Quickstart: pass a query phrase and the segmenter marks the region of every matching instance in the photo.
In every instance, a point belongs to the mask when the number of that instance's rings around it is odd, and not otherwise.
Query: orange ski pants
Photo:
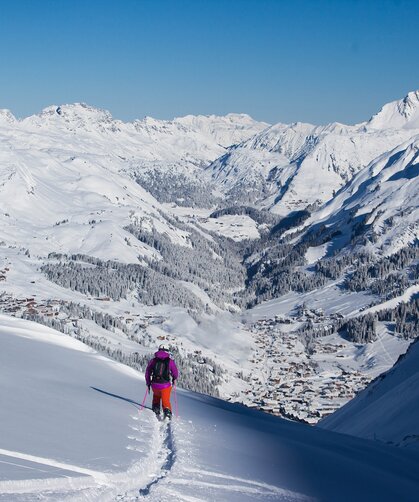
[[[168,408],[166,409],[172,410],[170,401],[170,397],[172,388],[172,386],[169,387],[161,389],[153,389],[153,395],[152,406],[155,407],[160,407],[160,402],[162,402],[162,405],[163,409]]]

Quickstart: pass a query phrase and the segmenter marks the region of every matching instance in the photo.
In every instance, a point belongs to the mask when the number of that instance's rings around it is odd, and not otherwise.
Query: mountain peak
[[[85,103],[75,103],[71,104],[52,105],[45,108],[38,114],[25,118],[24,122],[36,127],[53,126],[73,131],[80,130],[88,131],[115,132],[119,130],[121,122],[114,119],[109,111],[93,107]]]
[[[375,129],[391,129],[395,128],[412,129],[419,129],[419,90],[408,92],[407,94],[403,99],[391,102],[383,106],[381,110],[370,119],[366,125],[368,128]]]
[[[260,124],[266,128],[269,124],[262,122],[258,122],[249,115],[244,113],[229,113],[225,115],[191,115],[191,114],[181,117],[176,117],[173,121],[186,125],[199,125],[202,127],[205,123],[205,127],[216,126],[220,127],[224,124],[235,124],[236,127],[253,127],[258,124]]]
[[[418,110],[419,104],[419,90],[417,91],[413,91],[409,92],[405,98],[399,103],[399,112],[408,119]]]
[[[91,118],[112,120],[112,116],[109,111],[98,108],[93,107],[85,103],[81,102],[80,103],[76,102],[71,104],[62,104],[58,106],[54,105],[44,108],[38,116],[42,117],[46,117],[59,116],[65,118]]]
[[[9,109],[0,109],[0,123],[4,123],[11,124],[15,123],[17,120],[15,117]]]

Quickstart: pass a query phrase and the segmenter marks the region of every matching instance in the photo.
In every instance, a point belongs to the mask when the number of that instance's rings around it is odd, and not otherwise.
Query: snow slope
[[[419,135],[415,135],[408,141],[381,156],[358,174],[327,204],[312,214],[310,218],[305,221],[304,226],[314,231],[321,226],[325,226],[330,234],[332,228],[339,231],[335,245],[329,242],[329,249],[334,250],[337,245],[342,246],[348,242],[355,226],[363,226],[364,230],[371,236],[369,248],[379,249],[384,254],[391,254],[419,238]]]
[[[212,398],[178,390],[178,405],[180,418],[168,426],[160,425],[149,410],[137,411],[145,389],[142,376],[132,370],[92,352],[79,342],[33,323],[1,316],[0,389],[2,438],[0,444],[0,499],[5,501],[128,500],[178,501],[315,500],[333,501],[346,500],[414,501],[419,487],[419,481],[415,475],[419,467],[418,453],[286,421]]]
[[[411,345],[406,354],[402,356],[392,369],[379,377],[355,398],[339,410],[320,422],[319,426],[326,429],[345,433],[360,437],[376,439],[419,451],[419,344],[417,340]]]
[[[371,118],[367,124],[367,128],[377,129],[392,128],[415,129],[419,129],[419,91],[413,91],[408,93],[406,97],[402,100],[397,100],[387,104],[375,115]]]
[[[149,192],[136,182],[146,180],[141,174],[159,172],[169,185],[179,175],[182,183],[187,186],[187,180],[202,187],[203,192],[210,194],[205,176],[199,165],[207,164],[223,153],[227,145],[242,141],[268,125],[257,122],[246,115],[230,114],[225,117],[188,116],[170,121],[160,121],[149,118],[129,123],[113,119],[109,112],[93,108],[84,104],[49,106],[39,114],[20,120],[15,119],[7,109],[0,112],[0,171],[1,223],[0,240],[9,245],[22,246],[39,255],[44,255],[50,252],[79,252],[104,258],[136,263],[138,255],[149,257],[152,253],[147,246],[137,242],[132,246],[128,245],[129,234],[121,228],[132,221],[147,219],[149,228],[160,227],[158,231],[169,235],[175,242],[184,243],[185,235],[166,223],[161,206]]]
[[[155,199],[138,184],[118,173],[124,163],[116,153],[116,146],[97,131],[85,132],[75,119],[54,128],[46,126],[47,120],[31,117],[12,127],[0,128],[0,152],[1,168],[0,172],[1,222],[0,240],[10,245],[24,247],[41,256],[53,251],[64,252],[81,252],[108,259],[117,258],[126,262],[136,262],[138,255],[149,256],[153,253],[144,245],[136,243],[130,248],[125,239],[130,235],[121,228],[135,218],[147,217],[156,224],[160,221],[169,235],[176,239],[176,235],[164,221],[164,217],[158,214],[159,205]],[[123,141],[117,148],[124,150]],[[86,128],[92,124],[86,120]]]
[[[313,204],[321,204],[332,198],[333,194],[357,173],[374,159],[419,133],[419,105],[418,92],[412,92],[402,100],[385,105],[381,111],[369,121],[355,126],[349,126],[337,123],[322,126],[300,123],[290,124],[276,124],[260,132],[253,137],[234,147],[207,168],[221,192],[233,200],[237,198],[256,202],[262,207],[268,208],[280,214],[287,214],[290,210],[301,209]]]

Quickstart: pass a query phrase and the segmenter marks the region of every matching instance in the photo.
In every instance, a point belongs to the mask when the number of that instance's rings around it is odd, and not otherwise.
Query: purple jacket
[[[170,353],[160,350],[155,353],[155,357],[149,361],[146,370],[145,374],[145,378],[147,386],[152,384],[152,388],[159,389],[167,388],[171,386],[171,382],[159,383],[152,383],[151,379],[152,371],[155,365],[157,359],[165,360],[170,357]],[[170,359],[169,368],[169,372],[171,375],[174,382],[178,377],[178,370],[174,360]]]

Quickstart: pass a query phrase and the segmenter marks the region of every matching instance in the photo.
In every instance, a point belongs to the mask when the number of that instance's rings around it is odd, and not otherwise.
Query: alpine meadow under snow
[[[0,501],[60,500],[218,500],[414,501],[419,487],[419,403],[417,398],[419,307],[419,95],[417,90],[383,108],[369,120],[356,125],[266,124],[240,113],[223,116],[188,116],[168,121],[146,118],[129,123],[113,119],[109,112],[81,104],[50,106],[37,115],[18,120],[7,110],[0,111],[0,390],[1,396]],[[161,343],[169,346],[180,369],[178,400],[179,417],[164,425],[140,405],[146,389],[143,375],[148,359]]]

